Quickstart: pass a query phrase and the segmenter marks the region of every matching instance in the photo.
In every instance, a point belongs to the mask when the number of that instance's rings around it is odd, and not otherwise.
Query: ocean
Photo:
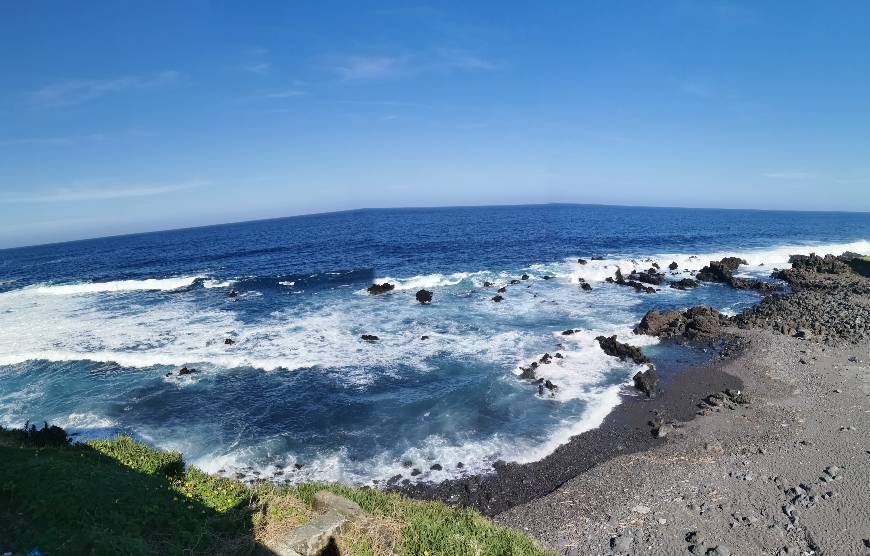
[[[709,283],[688,292],[664,287],[650,295],[603,281],[616,272],[679,263],[670,280],[687,277],[711,260],[736,254],[749,262],[739,273],[762,278],[787,265],[789,253],[870,252],[870,214],[643,208],[572,205],[363,210],[115,237],[0,251],[0,425],[10,427],[45,421],[65,427],[81,439],[127,434],[160,448],[182,451],[187,461],[207,471],[290,482],[321,480],[371,484],[416,467],[415,481],[433,481],[490,470],[496,460],[526,462],[541,459],[572,436],[599,425],[620,400],[638,367],[603,354],[594,338],[604,333],[644,348],[664,373],[708,356],[701,350],[659,344],[655,338],[633,336],[631,329],[648,309],[711,305],[733,315],[758,301],[758,294]],[[519,367],[556,352],[562,355],[537,373],[559,386],[554,396],[538,394],[537,385],[519,379]],[[365,289],[375,281],[395,283],[394,291],[373,297]],[[434,293],[432,304],[418,304],[414,293],[424,288]],[[506,285],[503,302],[492,302],[496,288]],[[378,335],[377,342],[362,341],[362,334]],[[580,289],[580,277],[592,286],[591,292]],[[199,372],[178,375],[183,365]],[[566,328],[581,331],[563,337]]]

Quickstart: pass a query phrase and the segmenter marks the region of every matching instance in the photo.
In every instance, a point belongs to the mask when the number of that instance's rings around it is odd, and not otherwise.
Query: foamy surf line
[[[12,290],[6,294],[17,293],[21,294],[61,296],[72,295],[83,295],[101,293],[130,292],[141,291],[172,291],[190,287],[198,280],[204,280],[204,276],[194,276],[192,277],[183,277],[155,279],[109,281],[111,282],[92,282],[55,285],[51,284],[31,286],[17,290]]]

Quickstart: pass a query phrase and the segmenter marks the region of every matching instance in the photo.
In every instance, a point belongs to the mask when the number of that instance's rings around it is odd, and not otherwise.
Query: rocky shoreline
[[[775,287],[754,286],[766,295],[758,305],[732,318],[705,307],[679,312],[646,314],[636,332],[658,335],[673,341],[718,344],[720,358],[681,372],[662,382],[657,396],[651,399],[629,394],[600,427],[577,436],[540,461],[526,464],[496,464],[494,473],[431,484],[404,485],[398,489],[410,496],[472,507],[537,537],[543,544],[567,554],[654,553],[730,554],[733,547],[754,547],[746,553],[793,554],[818,554],[820,533],[807,533],[798,525],[801,509],[794,504],[815,505],[838,496],[808,482],[795,485],[780,476],[780,496],[788,490],[785,507],[766,510],[766,515],[726,515],[724,532],[765,519],[777,540],[764,539],[774,544],[761,550],[755,529],[745,542],[717,545],[697,530],[672,531],[667,517],[656,518],[657,532],[639,531],[613,520],[620,510],[627,511],[627,521],[646,521],[646,513],[618,507],[618,501],[631,496],[631,489],[618,484],[619,479],[638,486],[636,492],[660,496],[665,485],[642,473],[627,479],[618,473],[624,460],[646,461],[662,451],[685,452],[709,460],[709,438],[700,444],[695,429],[705,430],[711,422],[744,440],[738,419],[750,420],[759,407],[771,403],[771,396],[782,395],[784,368],[798,367],[807,374],[821,355],[851,353],[858,347],[858,355],[848,355],[844,361],[853,364],[863,361],[870,335],[870,282],[862,271],[862,261],[849,254],[839,257],[793,257],[791,270],[774,271],[774,277],[788,285],[788,291],[775,294]],[[821,482],[836,481],[841,465],[832,460],[818,470]],[[754,433],[764,438],[781,436],[776,424],[767,423]],[[591,513],[603,520],[590,529],[578,526],[579,515],[588,520]],[[865,388],[860,393],[866,406],[869,389],[866,372],[857,373]],[[719,266],[723,284],[735,279],[726,266]],[[859,540],[853,541],[852,550],[835,553],[865,554]],[[760,380],[759,361],[767,362],[766,376]],[[748,483],[757,475],[744,473],[743,481]],[[705,511],[690,510],[691,516],[705,516]],[[691,484],[694,469],[684,470]],[[602,494],[617,491],[621,493],[605,499]],[[708,518],[725,510],[706,511]],[[817,380],[809,373],[802,378],[811,382]],[[716,446],[730,443],[715,437]],[[729,285],[746,288],[746,281]],[[595,492],[577,490],[581,484]],[[616,347],[605,338],[611,351]],[[777,350],[771,358],[771,345]],[[786,469],[789,462],[778,462]]]

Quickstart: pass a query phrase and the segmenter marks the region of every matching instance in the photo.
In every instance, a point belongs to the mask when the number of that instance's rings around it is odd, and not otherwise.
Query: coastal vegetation
[[[355,501],[368,515],[354,524],[336,539],[340,555],[545,555],[534,542],[517,532],[497,526],[473,510],[452,508],[440,503],[411,500],[397,493],[332,484],[308,484],[285,486],[266,483],[249,484],[205,473],[185,464],[180,453],[159,451],[128,438],[71,443],[63,429],[47,426],[0,431],[0,553],[27,554],[34,550],[48,554],[272,554],[270,548],[288,533],[316,517],[312,504],[315,493],[325,489]]]

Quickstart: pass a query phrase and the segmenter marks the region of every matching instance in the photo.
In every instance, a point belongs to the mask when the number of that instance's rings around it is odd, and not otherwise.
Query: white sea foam
[[[236,282],[232,280],[219,281],[219,280],[210,279],[203,282],[203,287],[208,289],[221,288],[227,288],[233,286]]]
[[[192,277],[185,277],[158,279],[126,280],[104,282],[93,282],[58,285],[39,285],[11,291],[1,295],[19,294],[64,296],[120,292],[147,291],[172,291],[191,286],[194,282],[203,277],[196,276]]]

